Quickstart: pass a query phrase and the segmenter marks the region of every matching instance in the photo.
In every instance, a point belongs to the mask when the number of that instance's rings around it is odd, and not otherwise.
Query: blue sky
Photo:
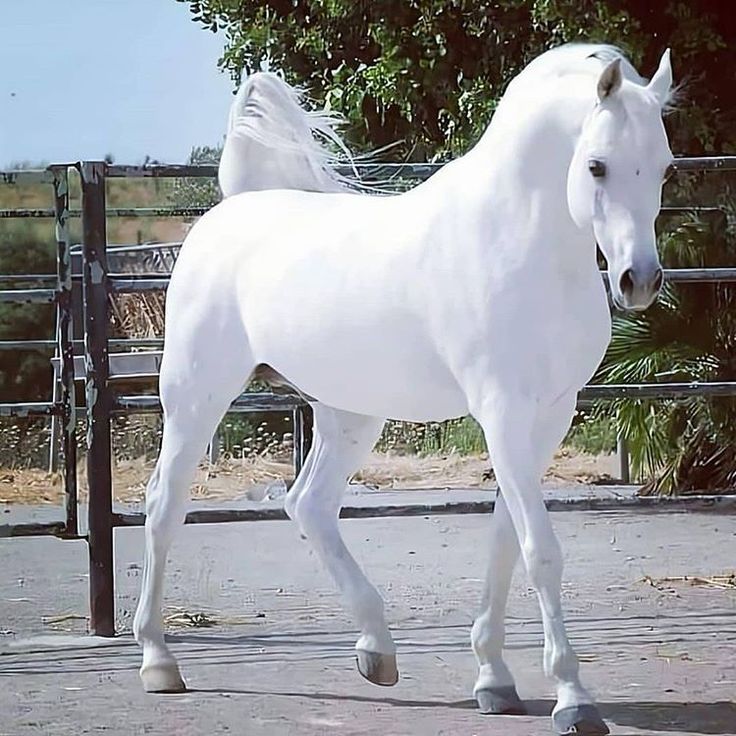
[[[223,137],[233,85],[227,74],[220,72],[216,64],[224,45],[223,33],[212,34],[190,20],[189,5],[167,0],[0,0],[0,168],[15,162],[61,162],[100,158],[110,152],[118,163],[140,164],[146,155],[168,163],[183,163],[194,145],[216,145]]]

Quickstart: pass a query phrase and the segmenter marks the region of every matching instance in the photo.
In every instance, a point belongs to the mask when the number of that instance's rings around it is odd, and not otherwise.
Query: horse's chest
[[[563,293],[527,292],[527,298],[514,300],[497,308],[496,313],[490,315],[487,328],[489,338],[486,342],[488,364],[502,384],[517,386],[520,390],[542,396],[551,395],[558,396],[571,390],[578,390],[589,380],[599,365],[610,339],[610,315],[602,285],[591,280],[580,288]]]
[[[546,339],[539,340],[547,359],[540,361],[543,367],[546,363],[549,379],[559,384],[556,388],[563,390],[569,386],[578,389],[592,377],[601,362],[610,340],[610,314],[603,290],[593,290],[592,293],[584,293],[562,305],[556,322],[549,325]]]

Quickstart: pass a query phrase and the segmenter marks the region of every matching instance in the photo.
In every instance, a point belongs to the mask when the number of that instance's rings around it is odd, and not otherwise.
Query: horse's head
[[[662,119],[662,111],[668,100],[672,79],[669,51],[665,51],[656,73],[646,87],[623,79],[620,59],[615,59],[602,71],[597,84],[597,104],[584,123],[568,173],[567,196],[571,216],[580,228],[591,228],[608,265],[612,297],[619,307],[642,311],[654,301],[662,285],[663,275],[656,248],[654,222],[660,208],[663,179],[672,157]]]

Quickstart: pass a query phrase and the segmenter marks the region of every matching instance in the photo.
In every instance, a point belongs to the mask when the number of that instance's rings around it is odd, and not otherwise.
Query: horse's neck
[[[573,89],[563,100],[548,92],[531,99],[526,91],[502,100],[490,126],[477,145],[457,163],[454,171],[448,173],[447,187],[473,188],[467,199],[471,204],[484,210],[489,229],[496,229],[499,222],[515,223],[527,242],[508,246],[528,249],[528,258],[537,259],[537,249],[544,249],[547,257],[551,256],[564,266],[595,261],[595,247],[592,235],[581,231],[571,219],[567,201],[567,175],[584,117],[592,104],[584,89]]]

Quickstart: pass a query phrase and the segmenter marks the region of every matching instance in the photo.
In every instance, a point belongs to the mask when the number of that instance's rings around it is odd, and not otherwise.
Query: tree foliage
[[[616,315],[611,343],[596,380],[609,383],[654,382],[719,382],[736,380],[736,284],[692,283],[666,286],[656,305],[640,315]],[[736,449],[733,442],[733,428],[736,424],[736,399],[694,397],[687,400],[632,401],[623,399],[599,404],[594,415],[612,418],[619,434],[629,439],[634,474],[646,481],[645,490],[666,493],[728,489],[736,485]],[[721,267],[736,262],[736,229],[732,217],[736,203],[730,196],[722,214],[705,218],[689,217],[660,239],[660,252],[670,267]]]
[[[575,40],[618,44],[644,76],[652,75],[663,49],[671,47],[678,92],[675,111],[667,120],[672,148],[678,154],[733,153],[736,148],[736,117],[732,71],[736,66],[736,14],[731,0],[495,0],[266,0],[178,0],[189,4],[194,21],[213,31],[226,33],[221,65],[234,79],[267,66],[282,71],[290,82],[302,85],[316,102],[342,114],[348,123],[347,138],[361,149],[374,149],[393,144],[390,159],[444,160],[465,152],[481,136],[508,82],[533,58],[550,47]],[[596,379],[611,382],[684,381],[736,381],[736,286],[689,284],[667,287],[657,306],[640,316],[616,316],[610,349]],[[667,493],[707,488],[720,489],[736,484],[736,452],[732,441],[736,401],[729,399],[694,399],[687,401],[646,402],[626,400],[598,405],[597,417],[612,420],[619,434],[629,438],[635,473],[647,481],[647,490]],[[667,268],[732,265],[736,257],[733,196],[723,197],[723,180],[711,174],[681,176],[665,190],[671,204],[712,204],[718,198],[729,216],[707,220],[682,220],[662,236],[661,251]]]
[[[735,141],[732,77],[723,70],[736,68],[736,14],[728,0],[660,0],[654,3],[626,0],[336,0],[178,0],[189,4],[193,20],[212,30],[225,32],[225,49],[219,64],[237,81],[243,72],[253,72],[266,65],[284,71],[291,82],[302,83],[317,102],[341,113],[349,122],[349,140],[367,149],[398,143],[391,157],[418,160],[442,159],[464,152],[479,137],[507,83],[532,58],[548,48],[568,41],[604,41],[620,45],[645,76],[652,73],[665,46],[672,46],[676,79],[686,82],[673,126],[674,148],[681,153],[733,150]]]
[[[55,272],[54,245],[48,237],[44,238],[39,228],[30,227],[27,222],[5,223],[0,232],[0,274],[42,274]],[[50,399],[51,371],[49,356],[32,351],[0,351],[0,401],[22,401],[45,400]],[[54,335],[53,305],[33,304],[9,304],[0,304],[0,339],[12,340],[49,339]],[[4,288],[16,288],[15,283],[5,283]]]

